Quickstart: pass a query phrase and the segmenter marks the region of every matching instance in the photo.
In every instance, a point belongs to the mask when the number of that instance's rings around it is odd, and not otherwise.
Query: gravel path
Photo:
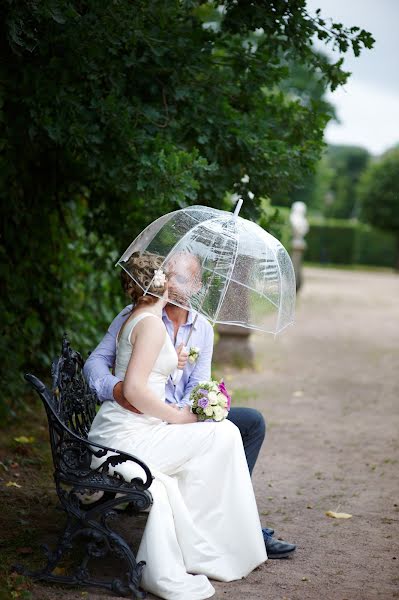
[[[271,336],[253,335],[258,365],[256,372],[224,370],[224,375],[235,394],[236,404],[252,406],[262,411],[268,423],[267,438],[254,473],[254,484],[263,525],[273,526],[282,538],[299,544],[295,557],[285,560],[270,560],[244,580],[227,584],[216,583],[216,599],[243,600],[366,600],[399,598],[399,490],[398,481],[399,459],[399,394],[398,369],[399,347],[399,276],[392,273],[309,268],[304,273],[304,285],[298,300],[296,325],[275,340]],[[116,598],[105,593],[69,591],[36,584],[33,597],[42,600],[84,598],[91,600]],[[349,520],[335,520],[324,515],[329,510],[353,514]]]
[[[217,598],[246,599],[269,598],[273,600],[362,600],[399,598],[399,369],[399,276],[389,273],[308,268],[305,272],[305,282],[298,299],[296,324],[278,339],[257,335],[254,339],[259,364],[257,373],[231,374],[230,384],[239,390],[252,389],[254,396],[245,403],[262,411],[268,423],[268,435],[254,474],[254,485],[263,524],[273,526],[282,538],[298,543],[297,555],[289,560],[270,560],[245,581],[228,585],[219,585]],[[324,514],[328,510],[353,514],[349,520],[331,519]]]

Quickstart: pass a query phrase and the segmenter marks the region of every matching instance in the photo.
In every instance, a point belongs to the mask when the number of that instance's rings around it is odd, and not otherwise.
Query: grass
[[[47,428],[47,423],[43,407],[31,397],[24,398],[25,409],[17,417],[6,421],[0,435],[0,482],[2,497],[2,505],[0,515],[0,544],[2,559],[0,563],[0,599],[29,600],[32,596],[32,581],[13,572],[12,565],[19,563],[35,568],[42,566],[44,558],[39,546],[49,529],[59,530],[61,519],[55,508],[58,502],[55,492],[52,474],[52,461]],[[14,438],[22,438],[19,442]]]
[[[232,397],[232,405],[241,405],[246,403],[250,401],[252,402],[258,398],[259,392],[252,389],[243,388],[231,389]]]

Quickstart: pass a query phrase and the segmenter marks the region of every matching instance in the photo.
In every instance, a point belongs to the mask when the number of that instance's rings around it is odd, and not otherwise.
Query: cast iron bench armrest
[[[148,489],[152,483],[153,477],[149,467],[137,457],[123,451],[93,442],[77,434],[61,421],[51,402],[51,395],[48,389],[42,381],[32,374],[26,374],[25,378],[34,388],[45,402],[46,409],[50,410],[53,418],[52,425],[68,433],[67,440],[62,437],[52,445],[53,453],[57,451],[57,459],[59,463],[59,470],[58,477],[65,482],[69,481],[76,485],[82,485],[90,483],[92,489],[105,489],[100,485],[101,479],[96,480],[91,476],[96,473],[101,475],[108,490],[117,492],[132,486],[137,489],[144,490]],[[146,477],[145,481],[139,477],[133,478],[130,482],[124,481],[124,486],[118,474],[108,475],[108,468],[113,467],[128,461],[134,462],[143,470]],[[113,454],[107,457],[101,465],[94,469],[88,463],[88,456],[93,455],[99,459],[109,453]],[[87,448],[87,454],[83,452],[81,446]],[[115,478],[114,490],[112,484]]]

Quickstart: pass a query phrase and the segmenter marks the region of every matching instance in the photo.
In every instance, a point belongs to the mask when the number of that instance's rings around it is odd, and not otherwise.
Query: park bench
[[[133,551],[122,535],[111,528],[110,521],[124,513],[134,516],[149,509],[152,503],[152,497],[149,490],[153,477],[147,465],[135,457],[121,451],[87,441],[87,436],[96,412],[98,401],[96,394],[89,389],[82,373],[83,361],[81,355],[72,348],[64,335],[61,356],[52,363],[53,388],[51,392],[38,378],[30,374],[25,375],[25,379],[32,385],[42,399],[47,415],[54,470],[55,487],[62,507],[66,513],[66,524],[53,552],[47,545],[43,545],[47,558],[47,565],[40,571],[31,571],[20,565],[16,567],[17,571],[38,580],[85,586],[101,587],[112,591],[119,595],[145,599],[146,593],[139,587],[145,562],[137,562]],[[106,578],[91,575],[91,568],[97,560],[113,556],[127,565],[127,573]],[[131,460],[142,468],[144,478],[135,478],[128,482],[117,473],[117,466]],[[67,576],[59,565],[66,556],[70,560],[72,551],[74,558],[80,557]],[[93,456],[106,459],[97,469],[90,468]],[[83,503],[89,497],[98,499],[91,503]]]

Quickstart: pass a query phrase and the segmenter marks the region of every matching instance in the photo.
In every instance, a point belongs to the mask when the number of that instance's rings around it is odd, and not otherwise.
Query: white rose
[[[224,410],[219,406],[215,406],[214,409],[214,417],[215,421],[219,421],[223,420],[224,416]]]
[[[204,410],[204,412],[207,417],[212,417],[213,415],[213,407],[210,405],[208,405]]]
[[[218,395],[216,392],[212,391],[210,391],[208,395],[208,399],[210,403],[210,404],[215,405],[219,404],[218,403]]]
[[[220,392],[217,394],[218,398],[218,404],[223,408],[227,407],[226,406],[226,400],[227,400],[225,396]]]

